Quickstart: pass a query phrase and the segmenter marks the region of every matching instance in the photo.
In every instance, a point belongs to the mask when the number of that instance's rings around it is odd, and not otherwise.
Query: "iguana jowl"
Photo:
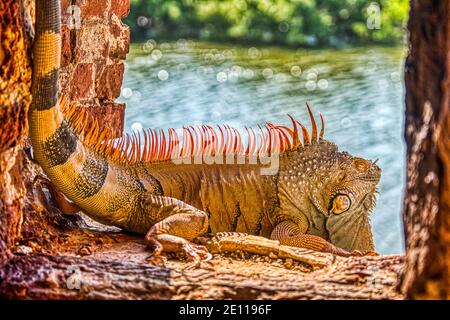
[[[248,130],[248,141],[245,145],[235,129],[225,126],[214,129],[208,126],[184,128],[181,139],[172,128],[167,134],[153,130],[114,140],[109,130],[100,131],[96,125],[88,125],[86,114],[74,105],[58,98],[58,79],[60,63],[60,6],[57,0],[36,0],[36,37],[34,46],[33,100],[29,115],[30,136],[36,158],[53,184],[88,215],[101,222],[144,234],[156,257],[163,251],[182,251],[197,262],[208,257],[206,248],[192,243],[195,238],[207,232],[234,231],[269,237],[285,244],[350,256],[355,249],[364,252],[374,251],[369,215],[375,204],[375,195],[381,172],[380,168],[373,162],[338,151],[334,144],[323,139],[324,122],[320,134],[308,105],[312,126],[311,136],[304,126],[292,118],[292,128],[268,124],[258,132],[258,138],[253,130]],[[264,157],[278,156],[279,170],[274,175],[263,175],[260,171],[268,166],[260,160]],[[214,157],[228,163],[205,163],[206,157]],[[299,126],[303,139],[302,143],[299,136]],[[197,159],[205,160],[199,165]]]

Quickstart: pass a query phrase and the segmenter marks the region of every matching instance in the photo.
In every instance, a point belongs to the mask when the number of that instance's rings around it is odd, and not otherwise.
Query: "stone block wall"
[[[130,41],[130,29],[120,21],[129,14],[130,0],[61,0],[61,17],[62,49],[60,83],[62,93],[66,95],[72,100],[78,100],[82,107],[87,108],[92,120],[116,130],[117,136],[122,134],[124,122],[125,104],[113,101],[119,96],[124,72],[124,60],[129,49]]]

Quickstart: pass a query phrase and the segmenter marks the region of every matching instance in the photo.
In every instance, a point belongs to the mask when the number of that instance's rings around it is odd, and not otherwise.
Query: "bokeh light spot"
[[[169,74],[168,71],[164,70],[160,70],[158,73],[158,77],[161,81],[165,81],[169,78]]]

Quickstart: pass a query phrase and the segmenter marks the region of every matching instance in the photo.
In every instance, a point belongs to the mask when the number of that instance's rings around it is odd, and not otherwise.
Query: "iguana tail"
[[[60,64],[61,45],[60,22],[60,4],[58,0],[36,0],[36,20],[35,28],[36,34],[33,49],[33,58],[32,101],[29,113],[29,133],[35,156],[44,169],[49,169],[65,163],[76,148],[76,141],[68,131],[64,122],[58,106],[58,83]]]
[[[135,197],[141,196],[144,190],[134,187],[138,183],[132,174],[128,174],[124,168],[117,164],[109,164],[107,159],[95,153],[88,147],[84,145],[68,120],[63,114],[62,109],[68,103],[63,99],[59,99],[58,79],[60,66],[61,42],[60,27],[60,0],[36,0],[36,35],[33,51],[33,77],[32,90],[33,98],[29,114],[29,134],[33,148],[34,156],[54,185],[88,214],[105,223],[113,223],[119,226],[126,223],[127,215],[123,213],[125,204],[136,203]]]

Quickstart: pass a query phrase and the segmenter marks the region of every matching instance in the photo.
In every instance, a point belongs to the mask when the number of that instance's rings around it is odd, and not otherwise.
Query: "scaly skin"
[[[29,114],[30,134],[35,158],[56,187],[87,214],[100,222],[143,234],[157,257],[164,251],[182,251],[197,264],[210,256],[205,248],[191,242],[204,233],[226,231],[247,233],[277,240],[282,244],[307,248],[346,256],[374,250],[369,215],[375,203],[375,194],[381,171],[375,163],[338,151],[335,145],[318,137],[314,121],[312,138],[303,127],[304,144],[300,144],[295,122],[290,146],[279,154],[279,170],[274,175],[261,175],[261,169],[268,166],[260,162],[239,164],[178,164],[168,160],[152,161],[123,159],[119,162],[116,154],[124,154],[117,146],[105,152],[100,152],[100,142],[109,140],[101,133],[91,133],[91,140],[99,139],[98,144],[79,136],[78,121],[73,112],[63,114],[57,86],[60,62],[59,0],[36,0],[36,38],[34,48],[33,101]],[[191,159],[191,153],[183,159]]]

